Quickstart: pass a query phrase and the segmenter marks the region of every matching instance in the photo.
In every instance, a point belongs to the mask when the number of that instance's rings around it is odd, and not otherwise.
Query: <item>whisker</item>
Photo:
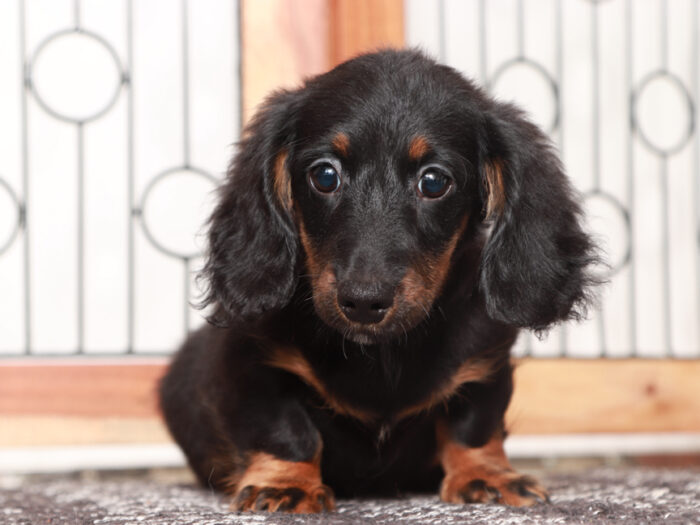
[[[348,361],[348,356],[345,349],[345,345],[346,337],[349,332],[349,328],[347,328],[344,332],[342,338],[341,346],[341,350],[346,361],[347,359]]]

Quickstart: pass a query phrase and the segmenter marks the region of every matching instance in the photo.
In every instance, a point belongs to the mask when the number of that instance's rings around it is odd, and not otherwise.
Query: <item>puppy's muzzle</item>
[[[375,324],[381,322],[394,304],[395,287],[379,283],[369,282],[344,282],[339,284],[337,292],[337,300],[341,311],[349,321],[361,324]]]

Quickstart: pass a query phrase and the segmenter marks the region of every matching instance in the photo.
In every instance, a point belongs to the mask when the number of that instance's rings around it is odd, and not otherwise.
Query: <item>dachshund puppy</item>
[[[521,506],[547,500],[547,492],[533,479],[514,471],[503,452],[504,416],[513,388],[509,352],[521,327],[542,332],[556,322],[583,316],[594,280],[588,267],[597,260],[595,247],[580,225],[581,209],[547,137],[512,105],[496,102],[454,70],[413,51],[384,51],[357,57],[291,91],[273,93],[246,129],[210,220],[208,258],[202,275],[208,285],[204,303],[212,308],[211,324],[193,333],[183,345],[160,387],[161,405],[169,428],[201,482],[231,495],[235,510],[314,512],[334,509],[334,496],[438,490],[441,499],[451,503],[492,502]]]

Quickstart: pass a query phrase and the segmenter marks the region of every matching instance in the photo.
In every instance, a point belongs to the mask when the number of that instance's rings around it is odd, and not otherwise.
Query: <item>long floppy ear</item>
[[[598,261],[595,245],[581,227],[582,213],[577,198],[547,137],[516,108],[506,104],[494,103],[487,112],[485,141],[482,147],[481,171],[484,182],[486,220],[493,224],[483,252],[479,284],[485,296],[487,311],[491,317],[509,324],[541,331],[558,321],[583,318],[592,296],[590,288],[598,282],[590,273],[590,266]]]
[[[266,313],[283,307],[290,299],[296,284],[297,233],[291,215],[291,189],[287,163],[294,140],[296,115],[303,96],[303,91],[280,91],[269,98],[245,130],[237,155],[233,158],[224,183],[220,189],[218,204],[210,217],[208,259],[200,275],[206,282],[206,291],[202,306],[214,305],[214,312],[209,321],[223,325],[230,319],[253,321]]]

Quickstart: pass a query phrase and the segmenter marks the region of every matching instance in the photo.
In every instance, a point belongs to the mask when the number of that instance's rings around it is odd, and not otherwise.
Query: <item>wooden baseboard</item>
[[[526,359],[519,362],[515,374],[515,394],[506,418],[508,427],[512,434],[545,434],[631,432],[700,432],[700,361],[612,360]],[[46,364],[38,360],[0,364],[0,446],[57,445],[145,442],[149,443],[166,442],[169,438],[157,410],[156,386],[166,367],[166,360],[144,363],[138,360],[107,362],[93,359],[80,362]]]
[[[581,433],[594,432],[700,432],[700,360],[646,360],[638,359],[616,360],[524,359],[518,363],[515,374],[515,393],[508,412],[507,423],[513,433],[526,434]]]
[[[23,361],[0,361],[0,447],[148,443],[166,443],[171,440],[158,412],[157,385],[167,366],[167,358],[145,360],[126,358],[115,360],[94,358],[77,361],[35,359]]]
[[[168,358],[152,359],[146,362],[142,359],[125,357],[121,359],[104,360],[98,357],[70,361],[34,359],[23,361],[0,362],[0,417],[11,415],[58,416],[96,418],[106,417],[151,418],[157,414],[157,385],[167,366]]]
[[[64,415],[28,416],[0,414],[0,448],[17,447],[83,446],[109,444],[159,444],[171,442],[170,436],[160,417],[154,414],[149,417],[114,417],[110,416],[92,417],[80,417]]]

